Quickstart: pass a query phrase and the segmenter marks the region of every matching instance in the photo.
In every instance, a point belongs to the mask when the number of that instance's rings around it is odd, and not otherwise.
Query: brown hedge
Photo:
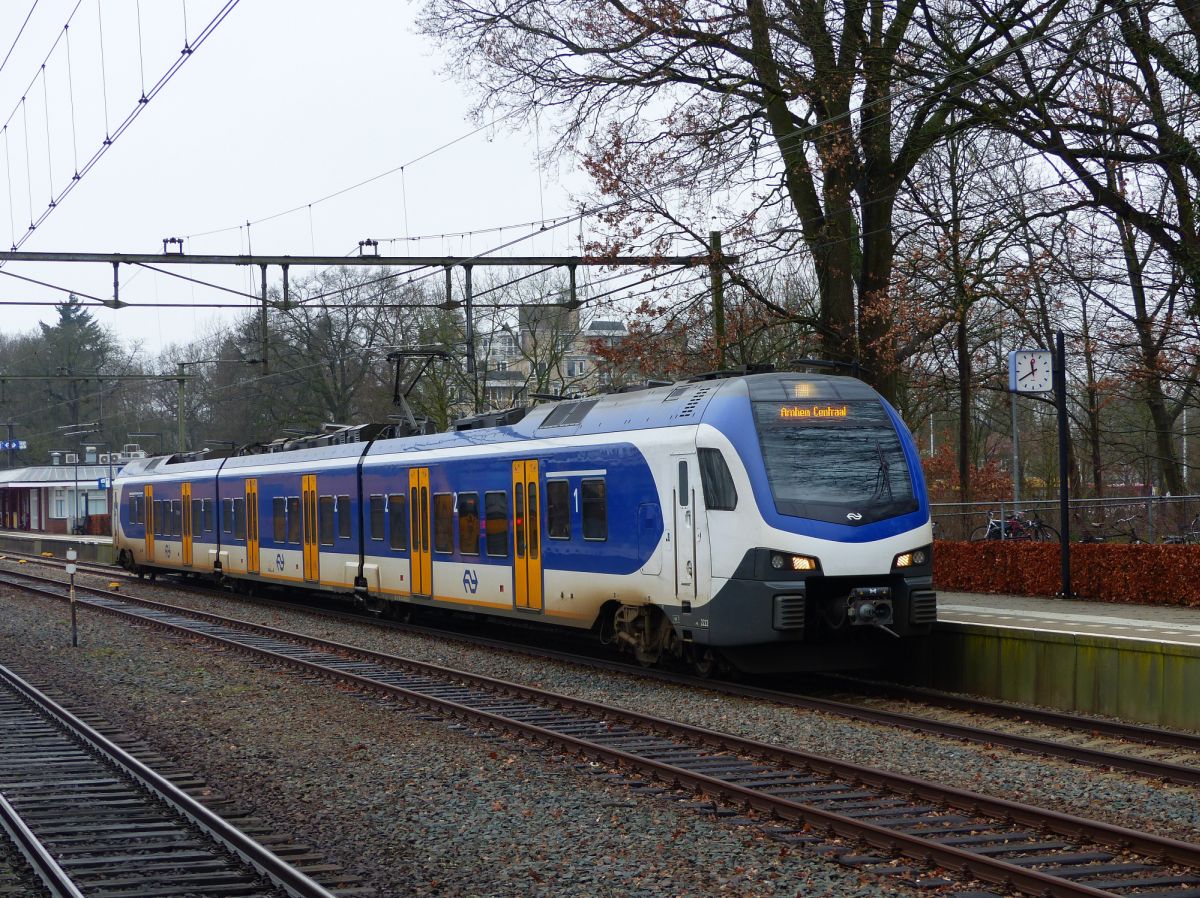
[[[1166,605],[1200,606],[1200,545],[1148,545],[1072,544],[1071,549],[1072,586],[1078,597],[1097,601]],[[934,578],[937,589],[952,591],[1052,596],[1061,592],[1060,544],[989,540],[976,542],[938,541],[934,551]]]

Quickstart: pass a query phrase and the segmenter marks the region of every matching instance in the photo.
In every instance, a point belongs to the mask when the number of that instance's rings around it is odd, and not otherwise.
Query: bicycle
[[[1200,514],[1197,514],[1187,526],[1185,529],[1178,533],[1164,535],[1162,539],[1163,544],[1185,545],[1196,544],[1200,544]]]
[[[995,516],[989,511],[988,523],[975,529],[970,536],[971,541],[996,540],[1005,539],[1031,541],[1058,541],[1060,536],[1057,530],[1041,520],[1037,513],[1015,512],[1006,519]]]
[[[1139,536],[1136,531],[1135,522],[1140,513],[1135,513],[1126,517],[1116,519],[1108,533],[1097,533],[1086,526],[1078,542],[1083,543],[1093,543],[1120,542],[1136,545],[1143,545],[1147,542]],[[1090,522],[1092,528],[1098,528],[1102,526],[1102,522]]]

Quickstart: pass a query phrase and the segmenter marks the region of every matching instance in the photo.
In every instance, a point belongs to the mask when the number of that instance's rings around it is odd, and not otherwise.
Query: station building
[[[146,456],[137,444],[129,444],[119,453],[100,452],[98,447],[84,447],[80,453],[52,452],[49,465],[14,468],[0,471],[0,528],[13,531],[59,535],[83,534],[94,535],[111,535],[112,480],[129,460]]]

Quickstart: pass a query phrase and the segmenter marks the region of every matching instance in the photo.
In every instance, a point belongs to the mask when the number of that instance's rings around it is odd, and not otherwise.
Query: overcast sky
[[[21,250],[37,251],[161,252],[164,237],[184,237],[190,253],[246,253],[246,225],[298,206],[303,209],[250,227],[253,252],[345,255],[367,236],[381,241],[380,252],[404,254],[406,243],[385,240],[513,225],[570,213],[588,183],[569,167],[546,174],[535,167],[538,131],[491,127],[473,135],[466,90],[447,76],[437,49],[415,34],[416,3],[375,0],[333,4],[324,0],[241,0],[89,172],[31,234],[27,230],[131,111],[180,55],[186,29],[191,41],[225,5],[225,0],[140,0],[88,0],[10,0],[0,5],[0,54],[11,54],[0,70],[0,117],[8,123],[1,144],[0,245],[24,239]],[[241,302],[237,297],[123,266],[121,299],[134,307],[114,311],[98,306],[96,318],[152,352],[210,329],[236,311],[136,308],[138,302]],[[0,275],[0,312],[4,333],[24,331],[55,317],[53,307],[9,305],[18,301],[58,302],[64,293]],[[2,270],[105,298],[113,295],[110,266],[6,264]],[[407,241],[407,254],[470,254],[525,232]],[[577,224],[525,242],[521,253],[562,254],[577,252]],[[250,273],[197,267],[183,272],[251,291]],[[406,170],[322,203],[320,198],[403,164]]]

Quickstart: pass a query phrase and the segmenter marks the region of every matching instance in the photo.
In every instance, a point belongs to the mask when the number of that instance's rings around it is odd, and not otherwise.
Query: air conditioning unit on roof
[[[77,464],[79,461],[79,457],[77,453],[66,453],[65,458],[65,464]]]
[[[98,455],[98,464],[104,465],[110,463],[111,455],[106,453],[103,453]]]

